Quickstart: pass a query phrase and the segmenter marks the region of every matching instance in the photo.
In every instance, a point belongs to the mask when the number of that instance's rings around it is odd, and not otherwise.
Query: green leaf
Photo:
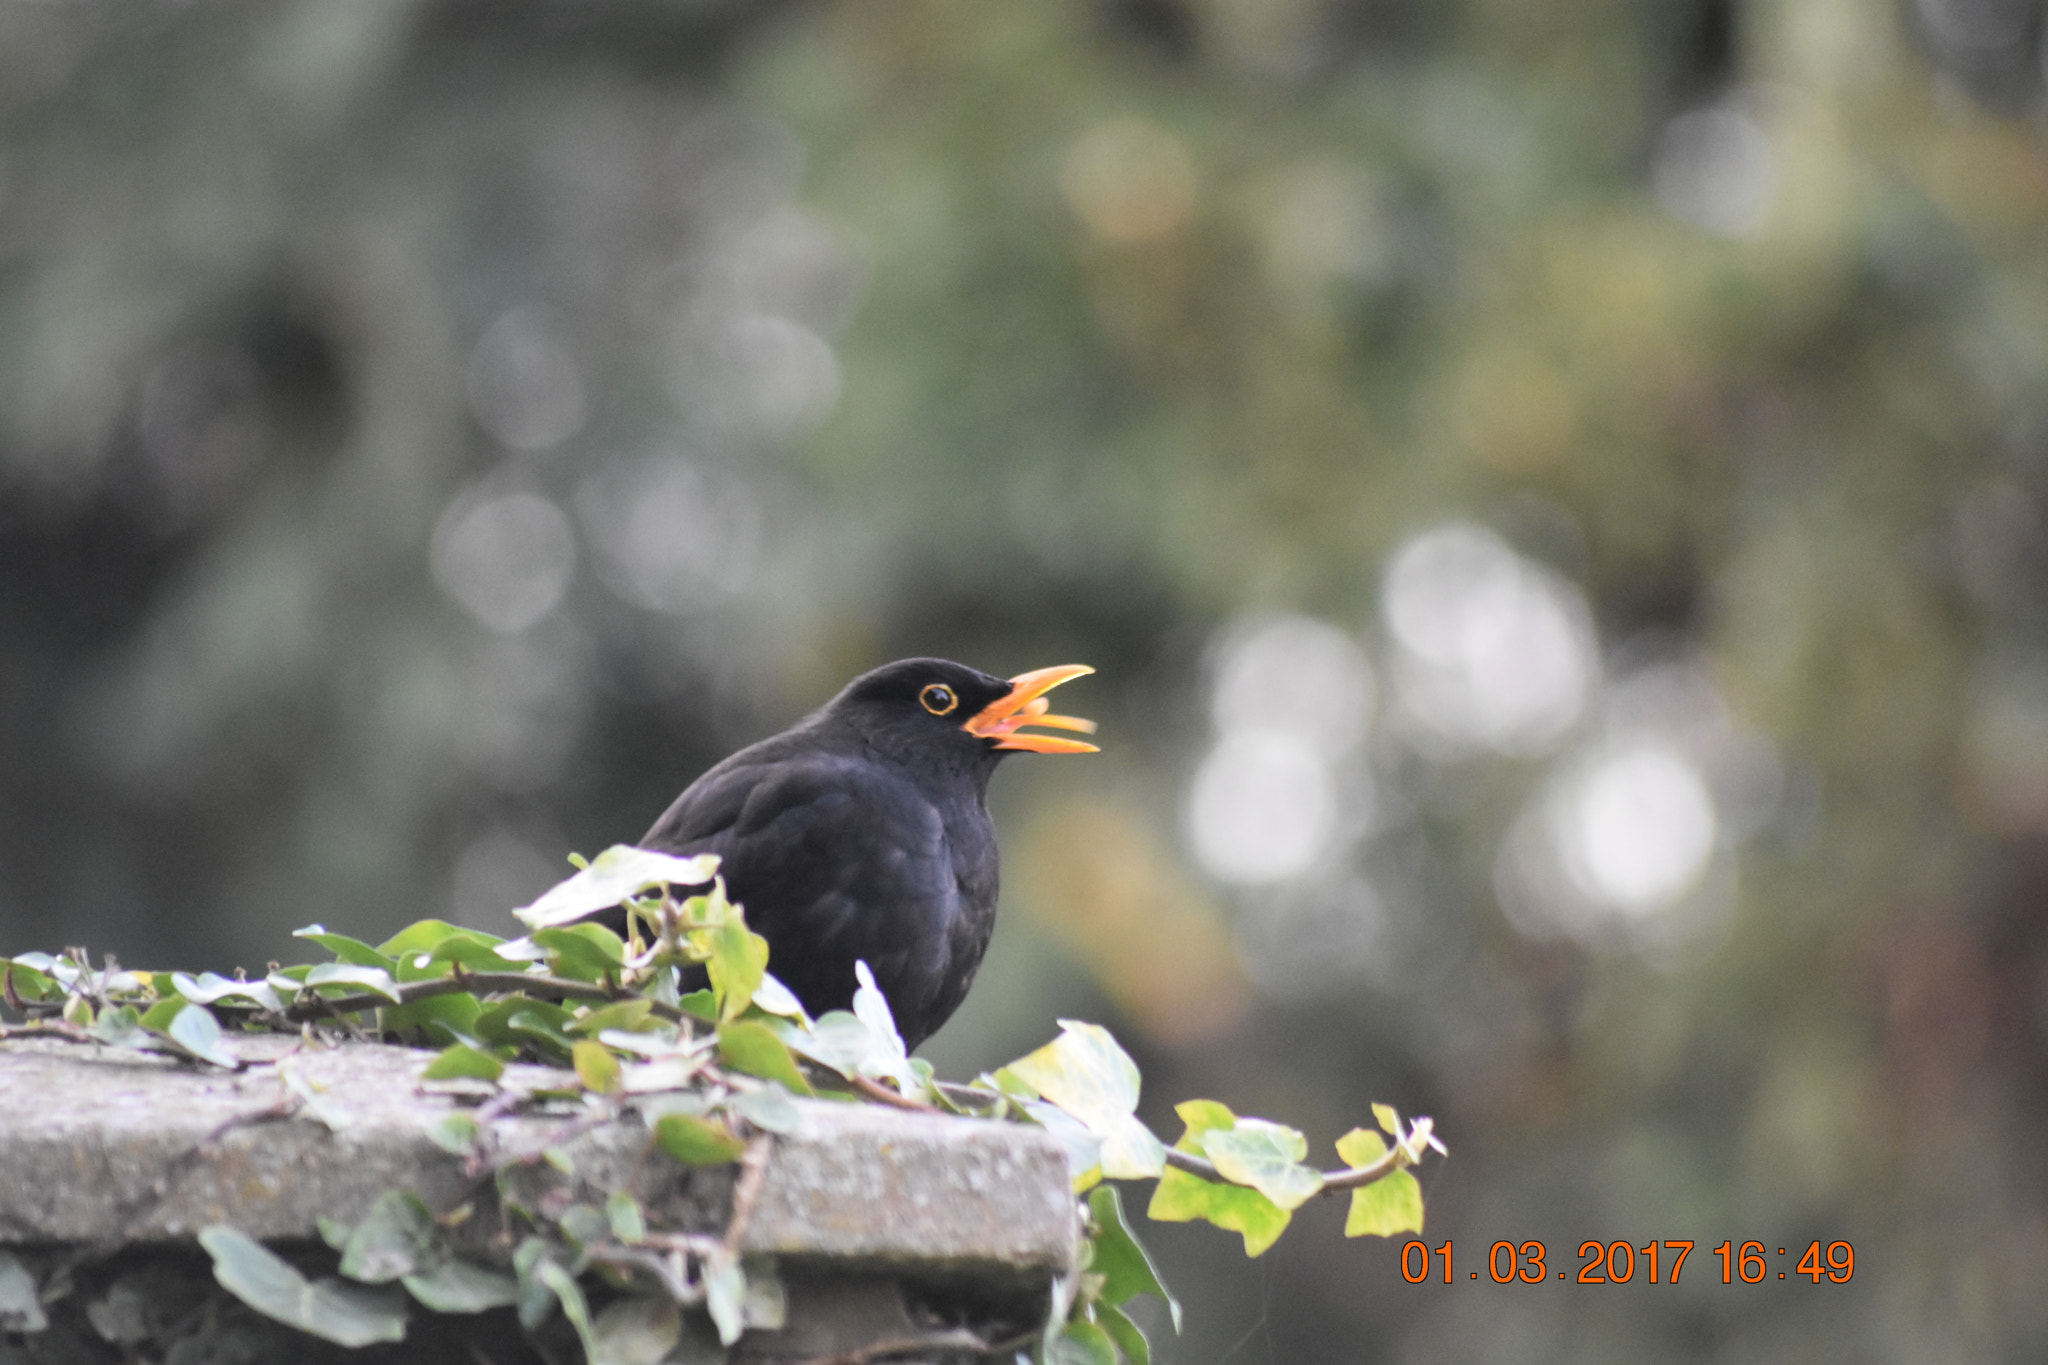
[[[1339,1157],[1347,1167],[1355,1169],[1369,1166],[1384,1157],[1389,1147],[1379,1133],[1360,1127],[1351,1130],[1338,1139],[1335,1144]]]
[[[234,1054],[223,1045],[220,1026],[210,1010],[201,1005],[186,1003],[169,1020],[162,1034],[185,1053],[226,1069],[235,1069],[241,1064]]]
[[[702,1280],[706,1295],[705,1307],[712,1319],[722,1344],[729,1347],[745,1330],[746,1279],[738,1259],[721,1250],[715,1250],[707,1257]]]
[[[1061,1036],[1003,1070],[1083,1123],[1101,1142],[1100,1164],[1104,1177],[1117,1179],[1157,1177],[1165,1168],[1164,1147],[1134,1116],[1140,1085],[1139,1069],[1105,1028],[1093,1024],[1061,1019]]]
[[[7,962],[0,972],[17,997],[26,1002],[38,1002],[55,998],[63,993],[63,987],[49,974],[16,958]],[[4,998],[4,990],[0,990],[0,998]]]
[[[1256,1118],[1239,1118],[1232,1128],[1207,1131],[1200,1140],[1203,1151],[1227,1180],[1257,1189],[1281,1209],[1292,1211],[1321,1190],[1322,1175],[1300,1163],[1308,1151],[1305,1137],[1293,1128]]]
[[[735,1161],[744,1153],[746,1144],[721,1120],[710,1120],[683,1113],[669,1113],[654,1122],[655,1137],[660,1146],[674,1158],[691,1165],[718,1165]]]
[[[718,1013],[716,999],[712,991],[707,988],[684,994],[676,1002],[679,1009],[703,1021],[715,1023],[718,1019]]]
[[[559,1036],[559,1052],[565,1059],[569,1052],[568,1028],[574,1023],[574,1016],[568,1009],[536,998],[520,995],[487,1003],[474,1021],[474,1036],[487,1045],[521,1047],[531,1040],[531,1034],[514,1025],[514,1019],[529,1015],[522,1028],[544,1027]]]
[[[48,1323],[33,1277],[14,1254],[0,1249],[0,1333],[38,1333],[47,1329]]]
[[[303,984],[308,988],[331,987],[356,988],[386,997],[396,1004],[401,1000],[395,979],[386,967],[360,965],[344,962],[317,965],[308,972]]]
[[[576,924],[570,926],[536,930],[531,936],[535,944],[546,950],[549,970],[556,975],[579,981],[600,982],[613,978],[623,967],[625,957],[623,941],[606,926],[595,924]]]
[[[1047,1355],[1048,1365],[1118,1365],[1117,1349],[1111,1338],[1100,1326],[1084,1321],[1073,1321],[1065,1324],[1057,1337],[1053,1339]]]
[[[660,1365],[679,1342],[682,1327],[681,1310],[671,1298],[640,1295],[618,1299],[605,1307],[592,1322],[588,1336],[588,1365]]]
[[[469,992],[454,992],[446,994],[429,996],[385,1009],[382,1016],[383,1025],[389,1031],[396,1033],[421,1028],[434,1042],[449,1043],[475,1035],[475,1023],[483,1008],[476,996]]]
[[[531,904],[513,913],[530,928],[538,929],[571,923],[615,906],[647,889],[664,885],[690,886],[711,881],[719,863],[716,855],[707,854],[684,858],[626,845],[615,845],[597,856],[589,865],[555,886]]]
[[[551,1260],[541,1261],[536,1270],[536,1277],[554,1296],[583,1343],[587,1360],[595,1360],[591,1332],[591,1321],[585,1296],[567,1269]]]
[[[768,1013],[796,1019],[807,1019],[808,1015],[802,1004],[790,989],[771,973],[764,972],[762,982],[753,994],[752,1001],[754,1006]]]
[[[142,1018],[132,1006],[121,1005],[102,1011],[92,1022],[88,1031],[93,1038],[111,1046],[138,1047],[143,1045],[150,1031],[144,1028]],[[162,1017],[166,1020],[185,1003],[173,996],[172,1003],[176,1008],[165,1011]]]
[[[365,1218],[353,1228],[343,1249],[339,1270],[344,1277],[364,1283],[383,1284],[407,1275],[427,1272],[447,1257],[439,1229],[426,1205],[415,1195],[407,1191],[389,1190],[379,1197]]]
[[[430,1271],[402,1276],[401,1283],[413,1298],[433,1312],[471,1314],[518,1303],[518,1280],[502,1271],[457,1259],[448,1259]]]
[[[537,1050],[562,1063],[571,1062],[574,1042],[563,1027],[571,1019],[566,1011],[545,1001],[527,1001],[504,1022],[506,1030],[527,1044],[537,1045]]]
[[[601,1043],[591,1039],[580,1039],[572,1045],[572,1064],[579,1078],[587,1089],[599,1094],[613,1094],[620,1088],[621,1068],[617,1057]]]
[[[187,1004],[180,996],[172,995],[160,1000],[143,1013],[138,1022],[141,1028],[152,1033],[162,1034],[172,1020]]]
[[[769,954],[767,940],[747,929],[742,914],[735,912],[719,927],[709,931],[711,951],[706,966],[722,1023],[737,1019],[746,1009],[761,986]]]
[[[588,1203],[575,1203],[564,1211],[556,1221],[561,1232],[578,1246],[586,1248],[602,1244],[611,1239],[613,1225],[607,1213]]]
[[[361,966],[391,968],[394,964],[392,960],[368,945],[351,937],[326,931],[323,926],[316,924],[294,931],[294,936],[308,939],[333,953],[339,962]]]
[[[1141,1294],[1151,1294],[1166,1302],[1176,1334],[1182,1329],[1182,1309],[1179,1301],[1165,1287],[1149,1255],[1130,1230],[1122,1211],[1119,1193],[1113,1186],[1103,1185],[1092,1190],[1087,1201],[1095,1229],[1092,1271],[1105,1277],[1097,1298],[1103,1303],[1118,1307]]]
[[[1347,1237],[1367,1235],[1390,1236],[1400,1232],[1423,1233],[1424,1211],[1420,1184],[1408,1170],[1398,1170],[1369,1185],[1354,1190],[1344,1230]]]
[[[415,921],[373,950],[396,964],[423,954],[444,958],[455,953],[467,952],[469,944],[480,944],[488,948],[504,940],[497,936],[437,919]],[[448,955],[440,951],[445,947],[449,950]]]
[[[606,1199],[605,1212],[613,1239],[623,1244],[632,1245],[644,1241],[647,1234],[644,1213],[638,1200],[625,1190],[614,1190]]]
[[[718,1050],[725,1064],[743,1073],[779,1082],[795,1093],[808,1096],[814,1092],[801,1074],[789,1050],[766,1024],[751,1019],[722,1024],[718,1034]]]
[[[518,1289],[517,1316],[522,1326],[529,1332],[536,1331],[546,1322],[558,1300],[540,1274],[541,1267],[551,1263],[551,1249],[545,1240],[537,1236],[527,1236],[514,1251],[513,1264]],[[501,1199],[505,1194],[505,1182],[501,1173],[499,1184]]]
[[[787,1290],[778,1272],[774,1258],[767,1256],[747,1257],[743,1266],[746,1289],[742,1309],[746,1327],[779,1332],[786,1327],[788,1307]]]
[[[473,1115],[458,1110],[445,1113],[426,1128],[425,1134],[436,1146],[453,1155],[466,1157],[475,1151],[479,1136],[479,1127]]]
[[[277,991],[264,981],[248,982],[225,978],[211,972],[203,972],[197,979],[183,972],[174,972],[169,977],[172,989],[186,1000],[196,1004],[207,1005],[224,998],[241,998],[249,1000],[265,1010],[281,1011],[285,1006]]]
[[[1105,1302],[1098,1302],[1094,1309],[1097,1323],[1113,1341],[1123,1357],[1134,1365],[1150,1365],[1150,1346],[1140,1327],[1117,1308]]]
[[[1381,1103],[1373,1103],[1372,1108],[1377,1123],[1386,1134],[1398,1138],[1402,1132],[1398,1113],[1392,1106]]]
[[[595,1038],[607,1030],[651,1032],[665,1028],[665,1022],[652,1017],[653,1001],[644,997],[636,997],[592,1008],[574,1017],[567,1026],[569,1032]]]
[[[471,1078],[495,1082],[503,1075],[504,1063],[494,1056],[466,1044],[456,1043],[444,1049],[421,1072],[422,1080],[444,1080],[462,1078]]]
[[[247,1236],[226,1225],[214,1224],[199,1232],[199,1241],[212,1258],[215,1278],[224,1288],[262,1315],[348,1348],[404,1339],[407,1322],[403,1296],[386,1289],[373,1289],[329,1279],[309,1283],[296,1269]]]
[[[1291,1220],[1291,1213],[1277,1206],[1254,1188],[1208,1181],[1176,1168],[1168,1168],[1160,1178],[1146,1213],[1153,1220],[1175,1222],[1204,1220],[1242,1235],[1247,1256],[1256,1258],[1271,1246]],[[1234,1127],[1238,1120],[1226,1106],[1209,1100],[1188,1100],[1175,1107],[1188,1129],[1175,1145],[1178,1150],[1200,1153],[1200,1140],[1209,1133]]]
[[[761,1089],[736,1093],[731,1100],[731,1107],[754,1126],[768,1132],[781,1134],[791,1132],[800,1122],[800,1116],[786,1088],[771,1080]]]

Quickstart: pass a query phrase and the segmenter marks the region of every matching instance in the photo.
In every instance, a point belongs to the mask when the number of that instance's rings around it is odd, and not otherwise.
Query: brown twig
[[[327,997],[304,993],[285,1010],[286,1018],[294,1022],[392,1007],[446,994],[500,992],[533,994],[538,996],[609,1001],[634,998],[634,993],[614,985],[578,981],[552,976],[513,972],[472,973],[458,968],[451,976],[395,984],[396,999],[383,993],[365,992],[353,996]],[[684,1010],[653,1001],[651,1012],[669,1022],[684,1022],[690,1018]]]
[[[848,1078],[853,1088],[862,1094],[881,1103],[909,1111],[931,1114],[942,1114],[946,1112],[923,1101],[906,1096],[870,1078],[858,1076]]]
[[[739,1255],[741,1240],[764,1187],[768,1161],[774,1142],[772,1134],[762,1132],[751,1139],[740,1163],[740,1171],[735,1182],[731,1213],[723,1239],[726,1250],[735,1257]]]
[[[867,1365],[893,1357],[919,1354],[930,1351],[965,1350],[984,1356],[1008,1355],[1028,1345],[1038,1334],[1034,1332],[1006,1341],[991,1343],[965,1328],[955,1328],[918,1337],[892,1338],[872,1343],[866,1346],[828,1356],[812,1357],[796,1365]]]

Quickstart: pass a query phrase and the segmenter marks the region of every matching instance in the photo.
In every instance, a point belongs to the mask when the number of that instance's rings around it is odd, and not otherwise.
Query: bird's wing
[[[730,896],[745,907],[749,925],[770,941],[770,968],[815,1010],[847,1006],[855,986],[854,961],[867,960],[900,1016],[917,1013],[932,1002],[896,998],[908,982],[944,978],[954,924],[963,913],[963,890],[941,812],[911,784],[885,766],[838,755],[813,753],[766,762],[720,765],[685,792],[642,841],[644,845],[680,854],[717,852]]]

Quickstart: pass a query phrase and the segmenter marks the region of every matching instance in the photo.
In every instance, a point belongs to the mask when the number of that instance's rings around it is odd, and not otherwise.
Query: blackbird
[[[891,1007],[906,1046],[914,1048],[943,1024],[963,1001],[990,941],[998,893],[998,847],[984,798],[991,773],[1009,752],[1075,753],[1096,751],[1083,741],[1024,731],[1027,724],[1092,733],[1093,722],[1048,713],[1047,690],[1094,670],[1084,665],[1052,666],[1005,680],[945,659],[915,658],[888,664],[854,679],[832,700],[788,730],[743,749],[709,769],[683,792],[640,841],[643,847],[681,855],[717,853],[728,894],[770,946],[769,968],[813,1014],[849,1006],[857,984],[855,963],[866,960]]]

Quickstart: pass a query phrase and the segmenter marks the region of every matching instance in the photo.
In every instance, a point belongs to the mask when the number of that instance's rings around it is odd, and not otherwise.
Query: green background
[[[496,928],[581,852],[635,838],[702,766],[797,717],[867,666],[929,652],[1004,673],[1081,660],[1061,708],[1102,721],[1102,755],[1009,763],[992,795],[1006,850],[1006,909],[983,981],[929,1055],[959,1078],[1035,1047],[1065,1014],[1108,1023],[1145,1067],[1145,1116],[1171,1140],[1173,1101],[1200,1096],[1303,1127],[1319,1160],[1375,1099],[1434,1117],[1453,1157],[1425,1170],[1430,1244],[1455,1241],[1458,1284],[1404,1284],[1396,1244],[1341,1239],[1341,1201],[1317,1201],[1258,1263],[1215,1229],[1139,1224],[1190,1312],[1165,1361],[2036,1361],[2048,1343],[2048,581],[2048,170],[2039,125],[2041,9],[2029,0],[1544,0],[1103,0],[1099,3],[200,3],[0,7],[0,930],[13,951],[84,943],[138,967],[259,968],[313,920],[370,940],[432,913]],[[1391,556],[1454,524],[1564,637],[1590,672],[1557,725],[1483,742],[1442,723],[1391,610]],[[1235,712],[1211,703],[1250,628],[1306,618],[1375,684],[1303,770],[1335,794],[1312,859],[1246,883],[1189,812],[1223,727],[1290,715],[1314,660],[1285,652]],[[1486,1247],[1535,1238],[1567,1269],[1581,1240],[1695,1240],[1680,1285],[1493,1285]],[[1587,767],[1632,742],[1664,756],[1663,788],[1622,788],[1604,855],[1652,880],[1619,908],[1541,862],[1590,828]],[[1854,1244],[1849,1284],[1773,1278],[1813,1240]],[[1721,1286],[1710,1246],[1764,1241],[1773,1279]]]

